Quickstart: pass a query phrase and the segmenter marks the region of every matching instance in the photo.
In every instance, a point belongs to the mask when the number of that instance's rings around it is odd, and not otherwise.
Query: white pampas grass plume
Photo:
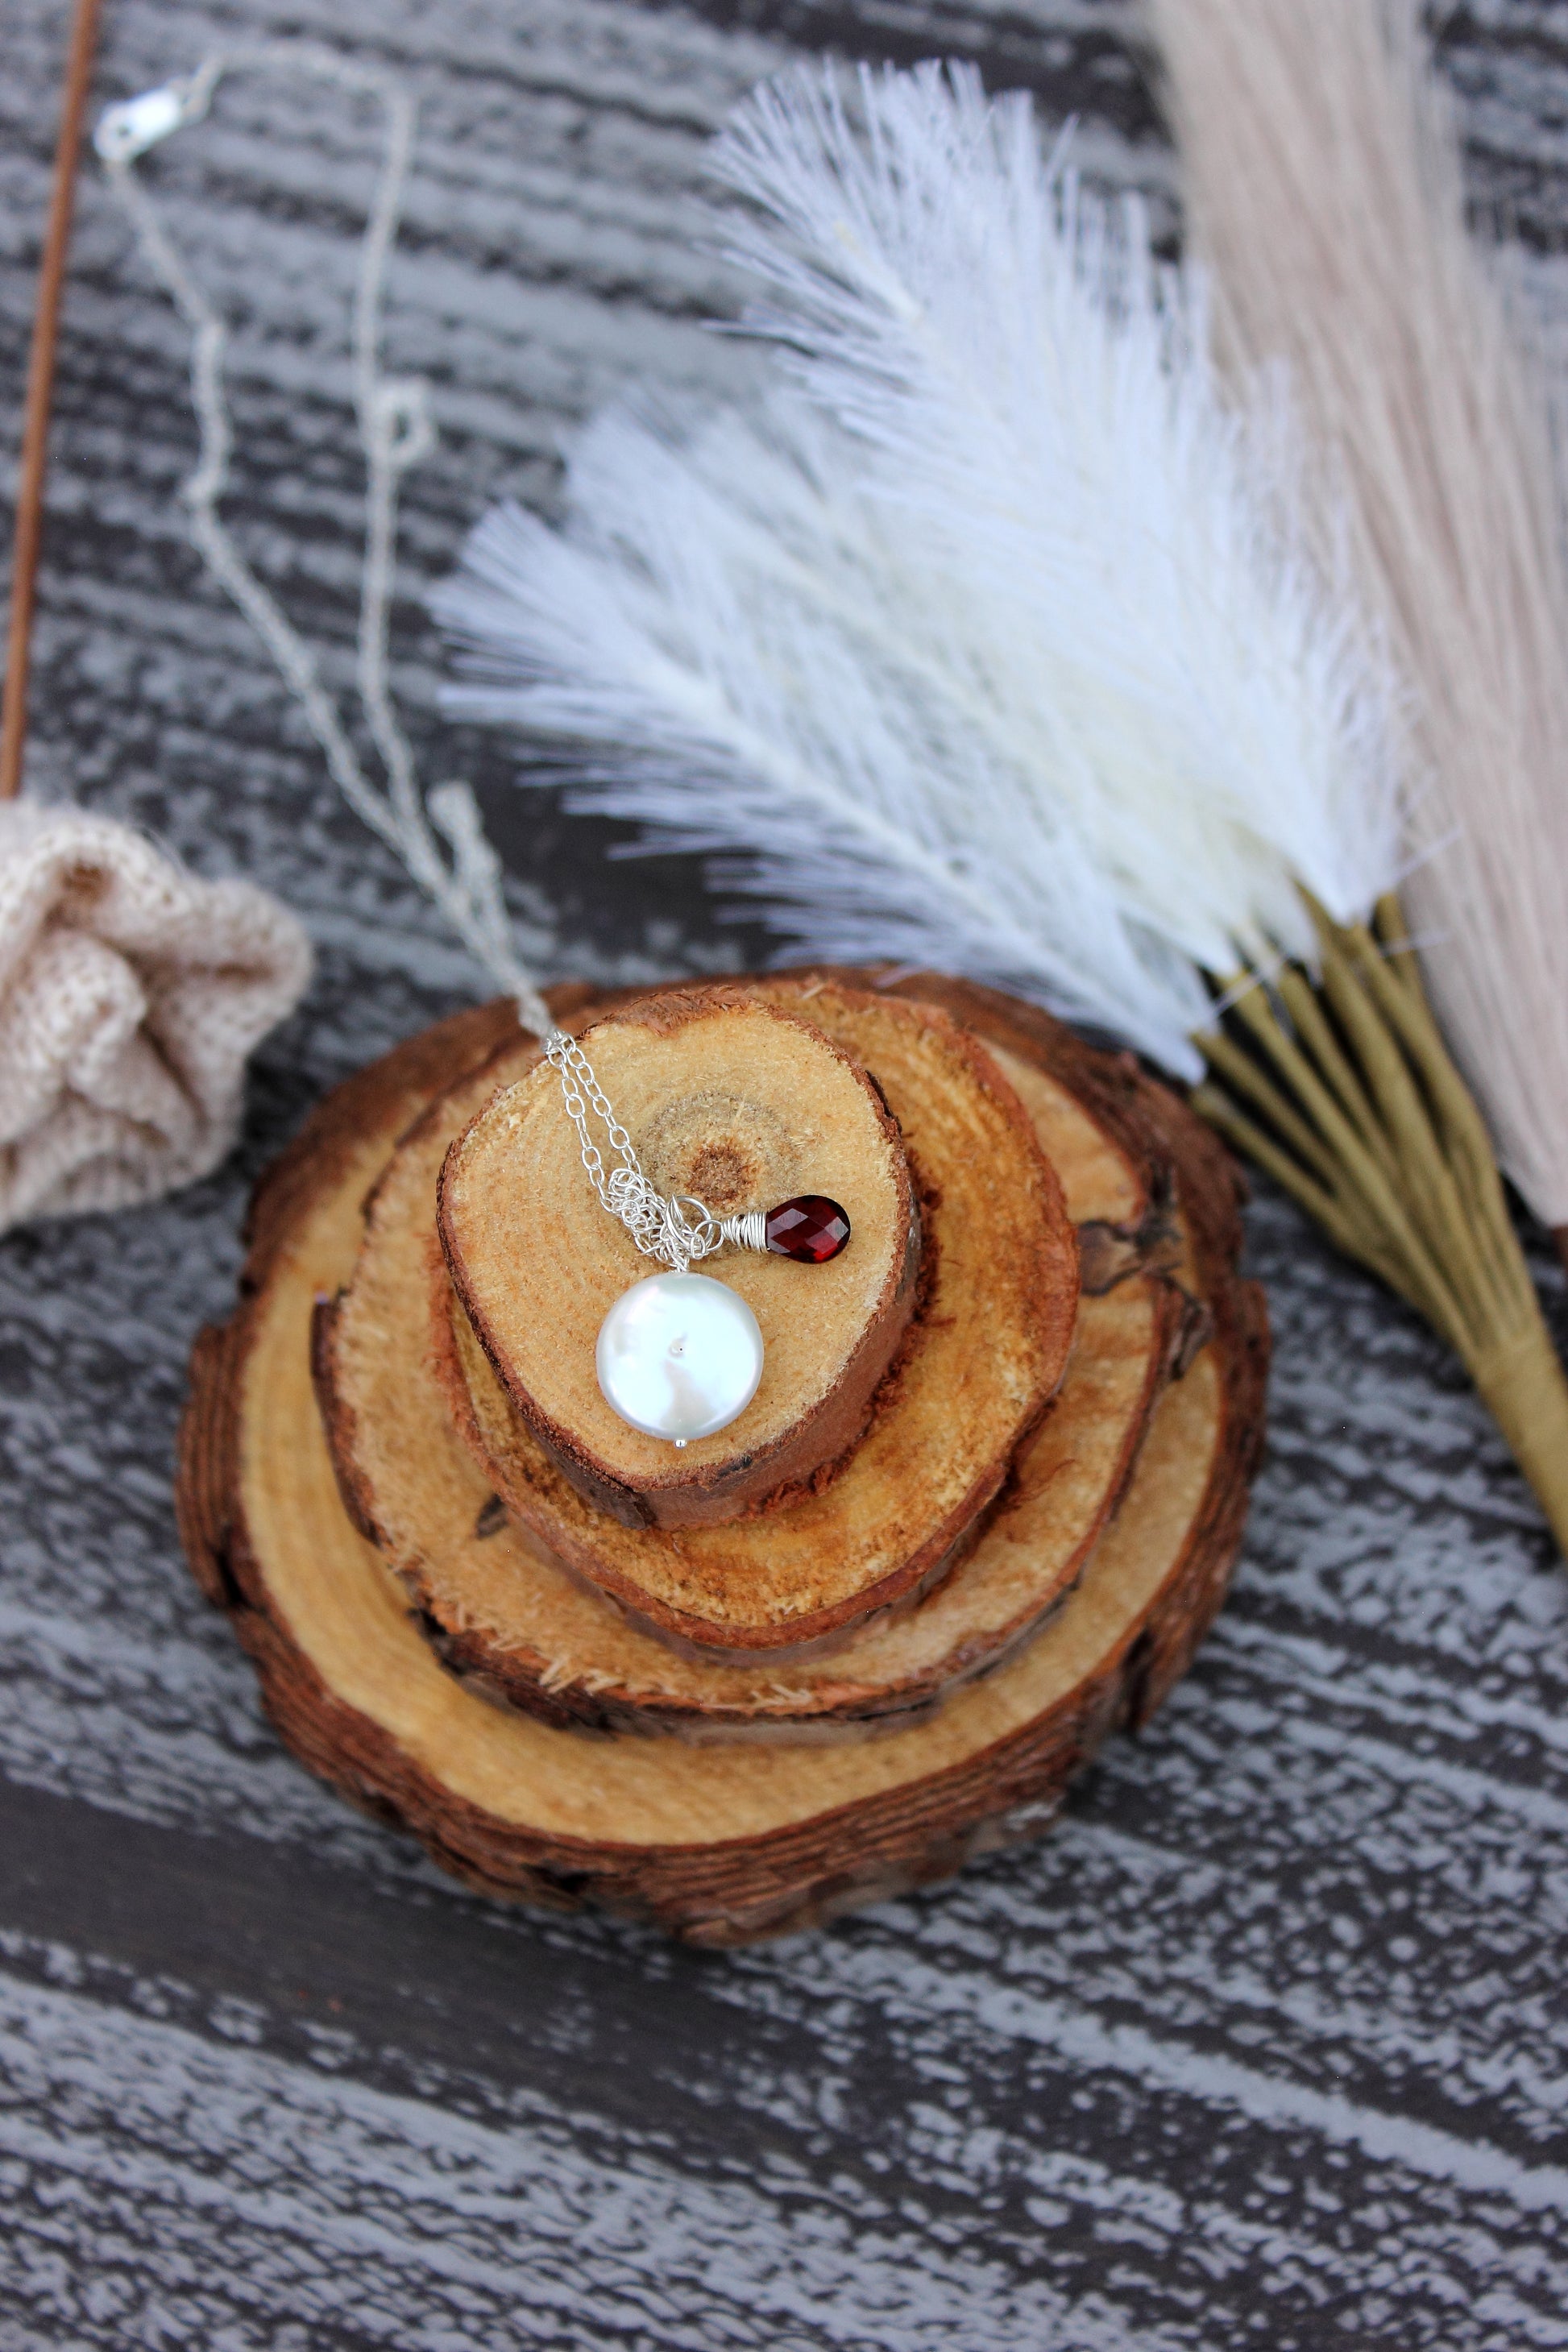
[[[951,603],[879,531],[879,513],[860,489],[855,455],[800,403],[775,397],[760,415],[672,418],[649,407],[612,410],[584,436],[571,467],[569,526],[559,535],[513,506],[493,511],[471,539],[462,575],[440,593],[437,610],[467,649],[469,683],[447,698],[460,712],[569,740],[578,806],[642,819],[658,846],[730,852],[723,877],[764,904],[795,949],[832,959],[890,958],[1018,984],[1066,1012],[1112,1027],[1173,1067],[1199,1069],[1186,1034],[1205,1014],[1206,997],[1193,967],[1134,919],[1071,824],[1034,793],[1032,713],[1010,708]]]
[[[988,102],[970,72],[861,75],[856,129],[830,71],[795,73],[753,95],[717,148],[717,170],[752,206],[728,220],[731,249],[767,293],[753,324],[780,348],[774,389],[751,415],[620,410],[598,420],[574,456],[562,531],[505,508],[482,523],[437,610],[464,651],[468,682],[449,698],[464,712],[569,739],[586,804],[643,818],[661,841],[740,853],[729,869],[808,950],[945,964],[1010,983],[1122,1035],[1184,1076],[1200,1066],[1188,1036],[1208,1015],[1201,972],[1317,952],[1297,884],[1350,921],[1393,879],[1398,829],[1396,722],[1389,686],[1348,601],[1329,591],[1290,525],[1291,472],[1274,416],[1248,427],[1220,397],[1187,284],[1151,267],[1138,215],[1092,201],[1038,144],[1026,98]]]
[[[1484,1106],[1504,1164],[1532,1208],[1552,1227],[1568,1227],[1568,565],[1545,390],[1496,283],[1467,233],[1456,141],[1408,0],[1152,0],[1183,152],[1187,205],[1197,247],[1213,267],[1225,341],[1241,367],[1288,361],[1308,423],[1333,458],[1332,492],[1348,498],[1360,573],[1418,695],[1417,741],[1432,780],[1412,812],[1412,842],[1421,856],[1404,894],[1427,952],[1426,979],[1452,1045]]]

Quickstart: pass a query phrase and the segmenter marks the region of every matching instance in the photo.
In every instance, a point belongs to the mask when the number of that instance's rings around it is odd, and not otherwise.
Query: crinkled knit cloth
[[[268,893],[245,882],[198,880],[133,829],[100,816],[23,802],[0,803],[0,1232],[37,1214],[112,1208],[150,1199],[206,1172],[226,1154],[237,1130],[246,1060],[253,1046],[299,1002],[310,972],[310,948],[299,920]]]

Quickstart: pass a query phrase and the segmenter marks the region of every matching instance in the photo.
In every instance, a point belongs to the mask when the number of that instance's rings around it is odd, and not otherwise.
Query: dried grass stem
[[[1229,1027],[1200,1037],[1212,1076],[1194,1097],[1197,1108],[1322,1223],[1337,1245],[1374,1270],[1432,1323],[1461,1356],[1543,1507],[1560,1545],[1568,1553],[1568,1381],[1546,1328],[1479,1112],[1447,1051],[1426,999],[1396,900],[1380,900],[1373,930],[1338,925],[1310,897],[1307,903],[1319,941],[1319,978],[1289,967],[1234,999]]]

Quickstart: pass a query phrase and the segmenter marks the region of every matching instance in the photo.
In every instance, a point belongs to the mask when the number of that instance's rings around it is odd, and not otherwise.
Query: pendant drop
[[[735,1419],[753,1399],[763,1373],[763,1344],[758,1321],[747,1303],[725,1284],[700,1274],[662,1273],[636,1282],[613,1303],[601,1326],[595,1348],[599,1389],[616,1414],[646,1433],[680,1444],[714,1433]]]
[[[848,1215],[838,1203],[822,1195],[803,1195],[784,1202],[767,1213],[764,1223],[764,1245],[770,1253],[813,1264],[824,1264],[837,1256],[848,1242],[851,1230]]]

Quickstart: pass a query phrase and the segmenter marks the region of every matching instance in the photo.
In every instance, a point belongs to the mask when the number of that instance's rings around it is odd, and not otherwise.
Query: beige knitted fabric
[[[298,1003],[310,971],[310,950],[300,923],[266,892],[239,881],[204,882],[190,875],[134,830],[103,817],[23,802],[0,803],[0,1231],[36,1215],[114,1207],[149,1199],[209,1171],[227,1151],[237,1129],[246,1059],[253,1045]]]

